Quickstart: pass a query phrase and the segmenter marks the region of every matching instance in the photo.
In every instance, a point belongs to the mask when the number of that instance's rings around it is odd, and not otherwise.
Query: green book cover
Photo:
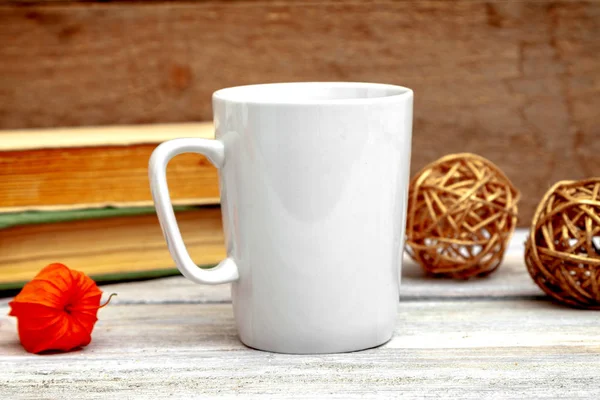
[[[0,213],[0,229],[8,228],[21,225],[38,224],[62,222],[117,217],[127,216],[144,215],[155,213],[154,207],[137,207],[127,208],[105,207],[107,208],[66,210],[52,211],[29,211],[13,213]],[[183,211],[196,209],[192,206],[181,206],[179,207],[174,207],[174,211]]]
[[[63,222],[142,215],[154,214],[156,210],[152,207],[137,207],[127,208],[105,207],[107,208],[52,211],[30,211],[11,213],[0,213],[0,229],[7,229],[19,226],[35,224],[47,224]],[[139,280],[178,275],[179,271],[175,268],[161,269],[152,269],[150,267],[148,271],[141,271],[96,275],[90,275],[98,284],[105,283]],[[26,282],[8,282],[2,280],[2,272],[0,269],[0,297],[21,288]],[[192,210],[200,208],[200,206],[177,206],[173,208],[177,212]],[[205,268],[212,267],[212,265],[201,267]]]

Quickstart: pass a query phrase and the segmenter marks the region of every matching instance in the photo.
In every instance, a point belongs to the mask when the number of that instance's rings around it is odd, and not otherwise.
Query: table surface
[[[248,349],[238,341],[234,324],[228,286],[200,286],[179,277],[103,286],[105,293],[118,293],[109,306],[101,310],[91,344],[83,350],[69,353],[40,356],[26,353],[19,344],[14,319],[6,316],[8,299],[0,299],[0,398],[117,398],[209,397],[326,398],[402,397],[411,398],[455,397],[472,399],[519,398],[597,398],[600,394],[600,316],[597,312],[571,309],[551,302],[531,280],[522,261],[524,232],[517,232],[499,270],[484,280],[458,281],[426,278],[417,265],[404,261],[399,312],[394,338],[382,347],[359,352],[331,355],[293,355],[275,354]]]

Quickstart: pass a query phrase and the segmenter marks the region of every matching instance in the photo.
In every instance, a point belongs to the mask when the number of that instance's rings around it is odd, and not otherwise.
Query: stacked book
[[[0,290],[19,288],[48,263],[59,262],[87,273],[98,281],[169,275],[177,272],[168,251],[153,207],[148,178],[148,161],[154,148],[163,141],[179,137],[214,137],[211,123],[194,123],[145,126],[126,126],[37,130],[0,131]],[[167,171],[170,192],[182,234],[192,257],[200,265],[213,266],[225,255],[220,215],[217,171],[203,156],[187,153],[172,160]]]

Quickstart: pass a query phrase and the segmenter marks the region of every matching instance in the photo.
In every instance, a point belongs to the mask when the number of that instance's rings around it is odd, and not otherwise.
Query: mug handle
[[[225,152],[224,145],[221,141],[198,138],[183,138],[165,141],[155,148],[149,160],[149,175],[151,191],[159,221],[170,253],[180,272],[187,278],[196,283],[215,285],[235,281],[239,278],[238,268],[232,258],[226,258],[215,267],[208,269],[201,269],[192,260],[186,248],[177,223],[170,197],[166,176],[166,170],[168,163],[173,157],[185,153],[196,153],[206,156],[216,168],[222,168],[225,162]]]

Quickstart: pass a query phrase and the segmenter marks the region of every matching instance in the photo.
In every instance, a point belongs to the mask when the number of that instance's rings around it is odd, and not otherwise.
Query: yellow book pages
[[[33,150],[37,149],[90,147],[107,146],[125,146],[141,144],[157,144],[167,140],[184,137],[197,137],[210,139],[214,138],[214,131],[213,124],[209,122],[194,123],[159,124],[145,125],[122,125],[33,129],[7,130],[0,131],[0,151]]]
[[[152,276],[153,272],[165,272],[176,273],[175,266],[170,255],[157,218],[155,214],[149,214],[40,224],[19,225],[0,230],[0,289],[17,288],[35,276],[39,270],[49,263],[58,262],[63,263],[74,269],[83,271],[98,281],[131,276]],[[217,206],[177,212],[177,219],[185,242],[192,258],[198,265],[209,266],[216,265],[225,255],[225,251],[220,210]]]
[[[98,208],[109,206],[120,207],[152,206],[148,175],[148,162],[152,152],[160,142],[177,137],[212,137],[212,124],[179,124],[173,126],[86,128],[74,128],[55,130],[4,132],[0,143],[0,213],[14,212],[28,210],[48,210]],[[219,200],[218,176],[217,171],[205,157],[195,154],[184,154],[173,159],[168,168],[169,187],[173,203],[179,205],[217,204]]]

